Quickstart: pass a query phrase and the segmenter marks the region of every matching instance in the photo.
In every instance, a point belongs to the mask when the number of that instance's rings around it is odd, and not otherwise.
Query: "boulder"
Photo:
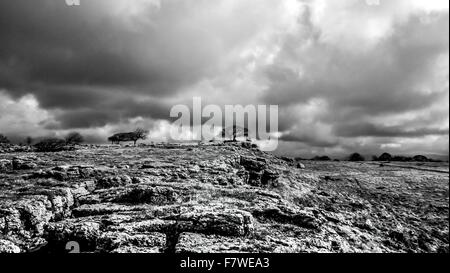
[[[72,241],[77,243],[80,247],[80,252],[85,252],[94,251],[97,246],[97,241],[101,233],[101,224],[97,222],[88,220],[84,221],[76,221],[68,220],[55,223],[50,223],[46,228],[44,236],[48,242],[49,248],[53,250],[51,251],[63,253],[66,251],[66,244]]]
[[[35,158],[21,158],[17,157],[12,160],[12,165],[14,170],[29,170],[37,168],[38,165],[34,162],[37,159]]]
[[[138,187],[128,191],[124,194],[118,197],[115,201],[120,202],[134,204],[144,203],[148,204],[161,205],[172,204],[180,201],[179,195],[175,192],[173,188],[167,187]]]
[[[261,158],[253,158],[249,157],[241,156],[240,161],[240,165],[241,165],[247,170],[253,172],[259,172],[265,169],[267,164],[265,159]]]
[[[322,222],[319,218],[315,216],[313,212],[305,210],[295,211],[283,211],[278,208],[269,208],[267,209],[258,210],[253,211],[253,215],[258,218],[264,220],[270,220],[282,223],[292,224],[301,227],[309,229],[317,229],[321,226]]]
[[[266,184],[273,180],[274,176],[272,172],[264,172],[267,167],[267,163],[265,159],[261,158],[253,158],[249,157],[241,156],[240,160],[240,164],[246,171],[248,175],[247,183],[253,186],[261,186],[262,184]]]
[[[279,175],[276,171],[268,169],[264,170],[262,175],[261,178],[261,185],[266,186],[277,186]]]
[[[175,252],[178,253],[253,253],[258,252],[258,247],[254,247],[258,244],[253,240],[249,240],[248,238],[234,237],[228,237],[217,235],[210,235],[195,233],[191,233],[187,232],[181,234],[178,242],[176,245]],[[265,250],[270,250],[270,242],[264,241],[264,246]]]
[[[119,175],[115,176],[112,176],[100,178],[97,182],[97,188],[103,189],[115,187],[124,186],[128,184],[130,184],[134,181],[127,175]]]
[[[206,234],[213,234],[225,236],[246,236],[251,235],[254,231],[254,218],[249,212],[235,209],[202,208],[193,208],[191,212],[184,213],[177,217],[167,217],[168,220],[177,220],[177,228],[179,232],[190,232]]]

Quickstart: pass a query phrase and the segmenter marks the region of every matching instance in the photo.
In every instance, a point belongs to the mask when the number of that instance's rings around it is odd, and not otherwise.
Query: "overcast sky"
[[[63,135],[74,129],[85,134],[90,142],[100,142],[113,133],[141,126],[151,130],[151,140],[160,140],[168,135],[170,107],[180,103],[192,104],[192,96],[201,96],[205,103],[224,104],[263,104],[280,105],[279,129],[283,133],[278,152],[302,156],[317,154],[341,155],[356,151],[366,154],[377,154],[384,151],[400,154],[449,154],[449,12],[447,0],[378,0],[306,0],[81,0],[80,7],[67,7],[64,0],[0,0],[0,133],[18,141],[27,136]]]

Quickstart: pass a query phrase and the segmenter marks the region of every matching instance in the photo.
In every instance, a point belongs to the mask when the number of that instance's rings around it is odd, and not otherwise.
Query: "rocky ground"
[[[66,252],[66,244],[71,241],[78,242],[81,252],[147,253],[202,252],[449,252],[449,186],[448,163],[390,165],[386,163],[317,162],[309,161],[297,162],[288,158],[280,158],[240,144],[208,146],[187,146],[171,145],[131,147],[109,146],[87,146],[76,151],[54,153],[10,152],[0,154],[0,252],[25,252],[48,253]]]

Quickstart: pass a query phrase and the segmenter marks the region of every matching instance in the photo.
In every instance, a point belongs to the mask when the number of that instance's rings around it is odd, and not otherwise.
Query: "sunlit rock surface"
[[[295,161],[287,158],[279,158],[246,145],[231,143],[199,146],[161,145],[131,147],[109,146],[85,146],[76,151],[53,153],[34,153],[21,149],[4,151],[0,156],[0,252],[9,253],[28,252],[51,253],[67,252],[67,242],[77,242],[80,252],[123,253],[228,252],[449,252],[449,186],[448,163],[407,163],[394,165],[373,163]]]

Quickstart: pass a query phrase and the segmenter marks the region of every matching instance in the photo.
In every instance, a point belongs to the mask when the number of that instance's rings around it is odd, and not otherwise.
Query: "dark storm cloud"
[[[317,147],[328,148],[335,147],[340,143],[337,141],[321,140],[316,137],[311,135],[299,134],[287,134],[282,136],[278,139],[281,141],[290,142],[300,142],[306,144],[311,147]]]
[[[103,23],[100,19],[90,18],[91,22],[87,21],[87,15],[81,11],[86,5],[76,9],[68,9],[63,1],[52,1],[48,0],[31,2],[20,0],[13,3],[4,0],[0,5],[1,18],[0,31],[2,35],[2,43],[0,56],[5,64],[12,70],[19,75],[22,82],[18,81],[16,85],[27,84],[37,82],[42,82],[49,85],[54,84],[78,84],[82,83],[91,84],[126,83],[132,80],[136,81],[140,73],[136,73],[140,70],[129,60],[128,51],[123,54],[114,54],[112,46],[108,44],[107,39],[115,40],[121,40],[121,30],[115,30],[112,20],[105,17]]]
[[[182,33],[184,27],[171,20],[178,14],[174,12],[174,6],[169,4],[156,14],[151,6],[145,6],[139,17],[127,16],[115,16],[113,3],[104,0],[86,1],[79,7],[69,9],[62,0],[46,0],[38,1],[16,0],[18,1],[0,1],[0,86],[15,98],[31,93],[36,97],[41,106],[46,109],[58,109],[65,112],[59,115],[61,126],[65,128],[72,126],[94,126],[115,121],[119,119],[141,114],[155,118],[168,118],[169,107],[163,115],[161,107],[156,106],[159,100],[162,104],[164,98],[169,98],[182,87],[197,80],[211,71],[215,60],[214,48],[204,44],[200,37],[188,37]],[[146,106],[128,98],[136,95],[152,102]],[[145,21],[147,16],[156,21],[157,26]]]
[[[91,128],[102,127],[109,124],[124,122],[133,117],[139,117],[151,119],[167,119],[167,110],[170,106],[160,102],[148,100],[141,101],[123,94],[123,96],[118,96],[119,99],[115,100],[105,100],[94,107],[88,105],[81,108],[67,108],[55,116],[58,122],[49,124],[45,127],[51,129]]]
[[[110,100],[110,91],[96,89],[91,87],[77,86],[57,86],[59,87],[48,86],[38,90],[35,94],[39,100],[40,106],[47,109],[60,108],[68,110],[72,109],[89,108],[102,108],[106,102]]]
[[[61,114],[57,116],[58,123],[47,127],[49,129],[60,129],[82,128],[101,127],[109,123],[114,123],[120,121],[120,113],[116,112],[106,112],[101,110],[89,109],[83,109],[81,110],[65,111]]]
[[[164,32],[143,23],[136,22],[137,26],[127,26],[123,18],[109,14],[100,8],[109,8],[105,0],[87,1],[77,8],[68,8],[63,1],[55,0],[28,1],[19,0],[14,2],[2,1],[0,5],[1,18],[0,29],[2,40],[0,55],[5,70],[17,76],[14,84],[18,86],[42,83],[49,85],[68,85],[79,84],[99,86],[109,86],[146,87],[141,91],[167,95],[176,91],[176,87],[183,83],[196,79],[204,68],[206,60],[195,58],[196,51],[192,50],[192,56],[180,54],[176,43],[184,43],[186,52],[194,48],[197,42],[176,39],[176,37],[164,37]],[[2,81],[7,77],[3,74]]]
[[[401,126],[383,126],[372,124],[356,123],[358,124],[343,124],[335,127],[335,131],[338,136],[349,137],[407,137],[405,138],[414,137],[421,137],[431,135],[449,135],[449,129],[433,128],[428,128],[406,129]]]

